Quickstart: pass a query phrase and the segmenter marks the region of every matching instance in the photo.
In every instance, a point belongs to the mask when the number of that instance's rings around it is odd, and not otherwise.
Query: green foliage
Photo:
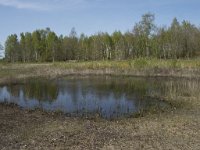
[[[0,43],[0,50],[3,50],[3,47]]]
[[[171,66],[172,68],[176,68],[177,67],[177,63],[178,63],[176,59],[175,59],[173,60],[172,61]]]
[[[135,24],[133,31],[124,33],[119,32],[121,31],[116,31],[111,35],[105,32],[99,32],[96,34],[89,36],[82,34],[78,36],[74,27],[68,36],[57,36],[56,33],[47,28],[43,30],[37,30],[32,33],[21,33],[19,41],[17,35],[10,35],[7,40],[5,46],[6,60],[10,62],[38,62],[71,61],[73,60],[78,61],[119,60],[117,61],[136,59],[136,62],[129,64],[130,65],[138,68],[147,66],[146,59],[139,59],[142,58],[175,59],[186,59],[200,57],[200,30],[194,25],[187,21],[180,22],[175,18],[174,18],[170,27],[164,27],[158,28],[154,23],[155,18],[153,14],[149,13],[143,15],[141,21]],[[177,67],[176,60],[170,64],[173,67]]]
[[[148,64],[147,60],[144,58],[140,59],[136,59],[134,62],[134,67],[139,69],[142,68],[146,67]]]
[[[0,62],[2,59],[3,55],[2,52],[3,54],[3,49],[4,49],[2,45],[1,44],[0,42]]]
[[[18,61],[19,49],[19,45],[18,41],[17,36],[15,33],[14,35],[10,35],[7,39],[6,43],[5,44],[5,56],[7,61],[12,62]]]

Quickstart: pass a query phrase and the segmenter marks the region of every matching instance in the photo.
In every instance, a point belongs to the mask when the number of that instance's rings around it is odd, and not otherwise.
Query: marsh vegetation
[[[200,132],[200,121],[199,117],[200,113],[200,84],[199,78],[144,78],[122,77],[88,77],[68,77],[64,79],[53,80],[49,83],[45,80],[19,80],[12,83],[1,84],[0,95],[5,98],[2,100],[8,102],[0,104],[0,149],[31,149],[35,148],[40,149],[63,149],[67,148],[72,149],[147,149],[163,149],[167,148],[176,149],[199,149]],[[102,103],[104,107],[111,106],[104,99],[109,97],[109,93],[113,93],[111,97],[115,97],[114,103],[120,104],[125,99],[121,99],[123,94],[132,105],[136,101],[141,106],[147,105],[151,107],[151,100],[158,100],[171,105],[164,109],[158,109],[154,107],[143,113],[133,116],[117,118],[111,121],[101,118],[101,116],[96,116],[91,118],[83,117],[71,117],[64,115],[59,111],[54,112],[42,110],[40,106],[54,106],[59,106],[61,103],[56,103],[59,94],[65,91],[70,92],[69,99],[63,99],[62,104],[70,100],[70,94],[73,100],[79,100],[80,90],[87,99],[90,92],[96,96],[90,100]],[[26,106],[32,106],[33,99],[41,100],[33,102],[37,109],[31,109]],[[22,102],[21,108],[19,108],[20,104],[16,102]],[[75,101],[76,105],[80,101]],[[135,101],[134,98],[140,98]]]

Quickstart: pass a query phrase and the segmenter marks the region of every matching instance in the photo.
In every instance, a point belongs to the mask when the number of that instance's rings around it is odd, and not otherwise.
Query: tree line
[[[5,43],[5,60],[9,62],[50,62],[59,61],[78,60],[82,61],[95,60],[123,60],[143,57],[152,58],[168,59],[191,58],[200,56],[200,29],[188,21],[183,21],[180,23],[175,17],[169,27],[157,27],[155,24],[155,16],[150,13],[142,15],[141,21],[135,24],[132,30],[125,33],[119,31],[109,34],[106,32],[102,32],[89,36],[82,34],[79,37],[73,27],[69,35],[65,36],[61,35],[59,36],[48,28],[31,32],[21,33],[19,38],[16,34],[9,35]]]
[[[0,60],[3,56],[3,49],[4,49],[2,45],[1,44],[0,42]]]

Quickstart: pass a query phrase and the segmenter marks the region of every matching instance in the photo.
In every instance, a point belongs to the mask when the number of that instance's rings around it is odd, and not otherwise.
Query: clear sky
[[[180,20],[188,20],[195,24],[199,26],[200,24],[200,0],[0,0],[0,43],[4,44],[6,37],[10,34],[15,33],[19,34],[21,32],[31,32],[36,29],[39,29],[49,27],[58,34],[68,35],[72,27],[76,27],[76,30],[79,34],[83,32],[89,35],[95,33],[99,31],[106,31],[110,33],[116,30],[127,31],[128,29],[132,29],[133,25],[140,20],[141,15],[147,12],[155,13],[156,19],[156,24],[160,25],[169,25],[174,17],[176,17]]]

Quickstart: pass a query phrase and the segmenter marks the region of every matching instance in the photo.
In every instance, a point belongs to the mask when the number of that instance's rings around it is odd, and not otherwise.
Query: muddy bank
[[[112,121],[108,121],[100,118],[92,119],[71,118],[57,113],[49,113],[38,110],[31,111],[29,110],[23,110],[14,105],[0,104],[0,149],[74,149],[148,149],[199,149],[200,147],[199,140],[200,142],[200,117],[199,119],[200,112],[198,107],[199,105],[199,100],[190,99],[190,103],[195,105],[189,105],[185,109],[173,110],[169,112],[164,112],[157,114],[149,114],[144,117],[123,119]]]
[[[184,95],[174,96],[170,96],[170,103],[176,104],[180,107],[164,112],[146,114],[144,117],[132,118],[127,118],[110,121],[98,118],[88,119],[66,117],[65,115],[56,113],[50,113],[39,110],[24,110],[14,105],[0,104],[0,149],[53,149],[105,149],[162,149],[189,149],[200,150],[200,99],[199,92],[191,92],[194,91],[198,91],[198,86],[192,85],[184,85],[189,88]],[[86,69],[79,67],[73,69],[65,66],[59,66],[51,64],[23,64],[17,65],[0,66],[0,84],[16,82],[21,79],[33,77],[45,77],[52,78],[68,75],[73,75],[77,74],[84,75],[93,74],[104,75],[102,74],[113,75],[152,76],[193,77],[199,77],[200,74],[199,69],[166,69],[126,70],[113,68],[103,69],[94,68]]]

